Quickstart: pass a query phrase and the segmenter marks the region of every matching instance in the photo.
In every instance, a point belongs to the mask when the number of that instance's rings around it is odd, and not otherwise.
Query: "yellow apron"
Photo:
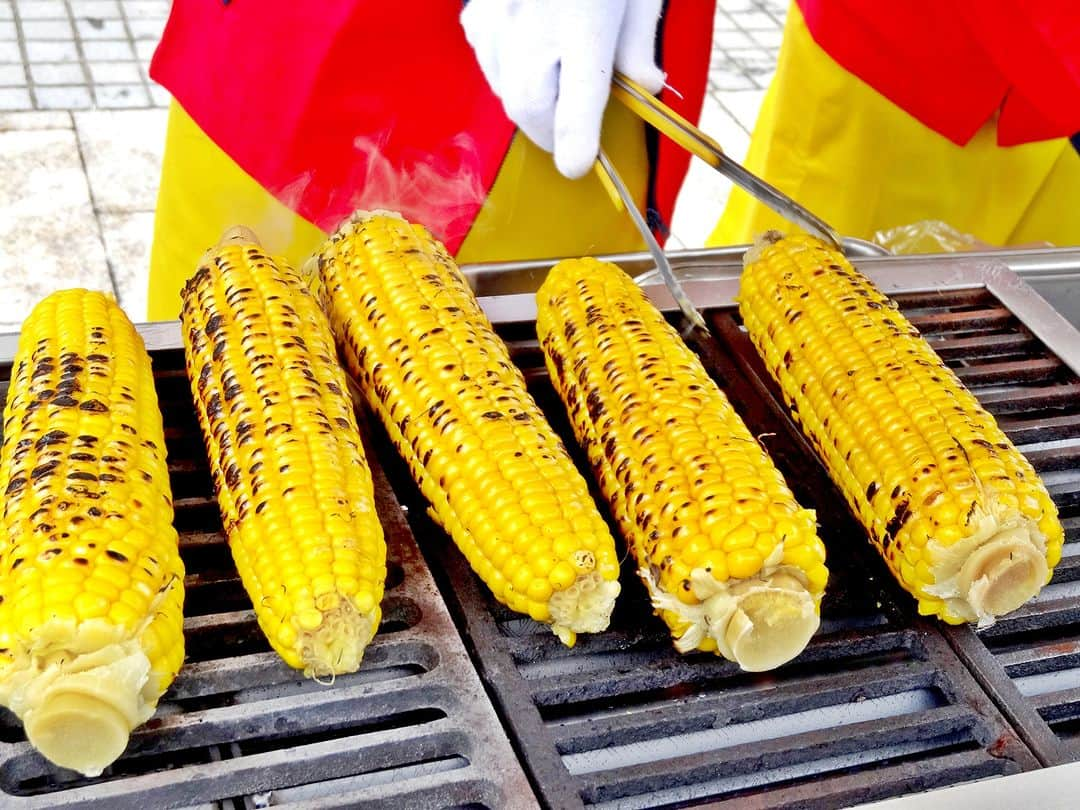
[[[231,225],[246,224],[264,237],[266,249],[299,267],[327,235],[281,203],[246,173],[206,135],[175,101],[170,109],[152,245],[148,301],[149,321],[178,318],[182,285],[194,273],[201,255]],[[517,133],[482,208],[457,254],[460,262],[520,260],[638,250],[644,245],[628,217],[615,209],[594,173],[574,182],[558,174],[551,156]],[[611,104],[605,117],[603,144],[642,207],[649,179],[642,123],[619,104]]]
[[[871,239],[875,232],[924,220],[940,220],[991,245],[1006,246],[1046,240],[1060,246],[1080,244],[1080,156],[1066,139],[1006,147],[996,145],[996,121],[990,121],[962,148],[929,129],[833,61],[813,40],[795,3],[790,4],[777,70],[760,111],[744,165],[825,219],[843,235]],[[725,245],[749,242],[766,229],[790,230],[789,224],[736,188],[707,244]]]

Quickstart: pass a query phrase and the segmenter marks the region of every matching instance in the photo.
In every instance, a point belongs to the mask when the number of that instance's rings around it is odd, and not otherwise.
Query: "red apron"
[[[436,195],[417,189],[402,213],[440,231],[450,250],[456,253],[494,180],[516,129],[486,83],[458,21],[462,3],[449,0],[329,0],[303,3],[292,0],[186,0],[174,3],[150,76],[167,88],[200,128],[248,174],[291,209],[324,230],[332,230],[381,183],[394,183],[398,177],[449,177]],[[708,69],[714,0],[678,0],[665,15],[659,47],[670,82],[682,96],[664,92],[664,100],[692,121],[700,115]],[[650,206],[663,234],[690,157],[667,142],[652,143]]]

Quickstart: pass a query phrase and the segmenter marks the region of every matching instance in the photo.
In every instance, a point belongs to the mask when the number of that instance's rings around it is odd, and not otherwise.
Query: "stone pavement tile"
[[[128,19],[164,18],[168,16],[170,5],[169,0],[123,0],[122,5]]]
[[[10,0],[0,0],[0,20],[14,20],[14,10]]]
[[[712,47],[714,54],[719,53],[721,57],[723,52],[731,48],[746,48],[753,47],[756,43],[749,33],[733,29],[729,30],[720,29],[714,32]]]
[[[73,38],[73,31],[69,19],[58,19],[56,20],[25,20],[21,23],[23,39],[31,40],[69,40]]]
[[[44,130],[73,129],[74,125],[70,114],[66,112],[42,111],[21,111],[23,112],[0,113],[0,133],[12,131],[31,130]]]
[[[74,40],[26,40],[24,44],[26,49],[27,56],[30,62],[53,62],[76,61],[79,57]]]
[[[777,22],[770,14],[757,10],[743,12],[737,11],[732,11],[728,14],[740,29],[747,30],[769,30],[777,28]]]
[[[25,69],[22,65],[16,64],[4,64],[0,66],[0,87],[19,86],[26,86],[26,74]]]
[[[0,64],[18,64],[22,62],[22,54],[18,42],[12,41],[0,41]]]
[[[35,88],[35,94],[37,98],[37,106],[41,109],[71,110],[80,109],[89,109],[93,103],[89,90],[86,86],[64,86],[46,87]]]
[[[30,64],[30,71],[35,85],[85,85],[86,79],[83,66],[77,62],[62,63]]]
[[[731,18],[722,8],[718,7],[714,21],[714,35],[718,32],[735,31],[739,30]]]
[[[21,19],[64,19],[68,17],[65,3],[54,0],[16,0],[16,5]]]
[[[77,18],[75,22],[79,37],[83,40],[99,40],[122,39],[127,36],[122,19],[109,19],[93,16]]]
[[[135,42],[135,48],[138,59],[142,62],[148,65],[150,62],[157,47],[158,43],[156,40],[139,40]]]
[[[774,56],[766,54],[760,56],[748,61],[743,65],[743,69],[746,74],[754,83],[756,88],[760,90],[766,89],[769,85],[776,70],[776,60]]]
[[[76,17],[111,18],[117,18],[121,16],[119,5],[116,0],[70,0],[71,11]]]
[[[145,87],[140,83],[134,84],[119,84],[95,85],[94,90],[96,100],[98,109],[144,108],[150,105],[149,95]]]
[[[103,246],[91,203],[74,130],[68,129],[14,129],[0,132],[0,152],[5,158],[0,164],[0,324],[13,325],[21,322],[40,298],[57,289],[78,286],[113,291]]]
[[[13,20],[4,20],[0,19],[0,40],[17,40],[18,38],[16,25]]]
[[[771,50],[778,50],[782,42],[783,33],[781,28],[778,27],[774,29],[764,30],[756,30],[749,33],[757,43]]]
[[[14,87],[4,87],[0,89],[0,111],[5,110],[26,110],[32,107],[30,95],[28,90],[24,88]]]
[[[167,107],[171,100],[171,95],[167,90],[159,85],[152,83],[150,86],[151,99],[156,107]]]
[[[765,90],[750,90],[741,92],[723,93],[719,94],[720,102],[746,133],[752,133],[760,107],[765,95]]]
[[[103,61],[118,61],[131,60],[135,58],[134,51],[130,42],[124,39],[116,40],[87,40],[82,42],[82,50],[85,58],[88,62]]]
[[[150,40],[155,42],[160,39],[165,23],[165,19],[148,19],[129,19],[128,24],[132,37],[137,40]]]
[[[100,221],[107,255],[116,285],[119,302],[131,319],[137,323],[145,321],[147,312],[147,291],[150,249],[153,231],[154,215],[152,211],[118,214],[101,214]]]
[[[740,70],[725,67],[710,70],[709,77],[710,89],[715,92],[736,91],[749,90],[755,87],[754,82]]]
[[[756,91],[722,94],[720,103],[707,108],[708,117],[703,117],[702,127],[721,143],[726,152],[739,162],[745,158],[750,142],[750,136],[740,120],[732,114],[728,105],[736,98],[735,105],[739,105],[738,99]]]
[[[758,0],[718,0],[717,5],[717,9],[729,13],[746,12],[758,10]]]
[[[114,213],[154,210],[156,201],[167,113],[159,109],[113,111],[101,110],[76,113],[74,118],[97,211]]]
[[[750,80],[750,87],[761,89],[766,86],[776,68],[776,53],[760,46],[755,46],[750,48],[738,49],[727,49],[719,53],[714,51],[711,66],[710,79],[722,89],[743,89],[734,78],[741,75]],[[728,81],[724,79],[729,75],[733,78]]]
[[[127,62],[90,62],[89,67],[92,80],[97,84],[133,84],[141,81],[137,63],[133,61]]]

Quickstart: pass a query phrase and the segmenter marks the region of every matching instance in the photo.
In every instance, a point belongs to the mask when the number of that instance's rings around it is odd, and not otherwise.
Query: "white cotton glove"
[[[460,18],[465,34],[494,93],[499,97],[509,118],[537,145],[553,154],[559,172],[572,179],[588,173],[598,154],[601,122],[609,94],[614,67],[653,93],[662,89],[665,77],[654,60],[656,28],[664,0],[469,0]]]

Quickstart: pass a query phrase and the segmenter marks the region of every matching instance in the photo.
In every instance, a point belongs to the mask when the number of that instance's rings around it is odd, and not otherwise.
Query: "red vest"
[[[1076,0],[797,0],[813,39],[842,66],[930,128],[962,146],[996,113],[1001,113],[997,123],[998,143],[1003,146],[1070,136],[1080,132],[1080,2]]]
[[[186,0],[174,3],[150,75],[167,89],[207,135],[245,171],[290,208],[324,230],[331,230],[359,205],[369,204],[380,184],[397,184],[401,177],[450,177],[437,194],[393,195],[414,208],[402,212],[440,232],[452,252],[458,249],[494,180],[516,129],[486,83],[458,21],[462,3],[449,0],[325,0],[316,3],[289,0]],[[706,83],[715,0],[678,0],[666,13],[660,43],[662,65],[682,97],[665,91],[663,99],[691,121],[699,117]],[[650,202],[665,222],[669,220],[690,156],[663,140],[653,148]]]

